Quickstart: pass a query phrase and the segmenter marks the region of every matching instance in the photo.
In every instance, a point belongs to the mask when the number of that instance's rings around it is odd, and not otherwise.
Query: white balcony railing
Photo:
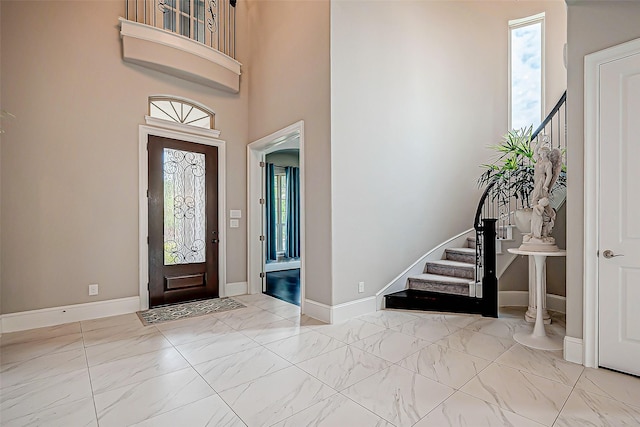
[[[127,20],[138,22],[187,37],[219,51],[230,57],[235,59],[235,28],[236,0],[125,0],[125,16]]]

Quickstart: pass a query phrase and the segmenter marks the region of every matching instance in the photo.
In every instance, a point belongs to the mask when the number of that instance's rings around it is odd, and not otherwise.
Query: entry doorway
[[[305,197],[304,184],[304,123],[300,121],[279,131],[253,142],[248,147],[248,292],[254,294],[263,292],[292,303],[299,305],[304,313],[304,274],[305,270],[304,243],[304,201]],[[292,185],[287,186],[287,172],[291,180],[295,173],[286,167],[297,169],[298,181],[298,189],[294,198],[298,199],[299,211],[296,216],[294,204],[287,202],[286,192]],[[280,168],[278,171],[281,188],[277,193],[277,183],[270,180],[271,174],[267,174],[268,164],[274,165],[273,161],[279,157]],[[268,206],[267,188],[280,195],[279,206],[276,202],[277,197],[272,197],[271,206]],[[292,225],[292,221],[298,221],[298,236],[294,236],[296,228],[286,229]],[[289,157],[289,165],[283,164],[282,157]],[[281,214],[279,222],[274,220],[273,215]],[[293,159],[295,154],[299,163],[296,168]]]
[[[217,162],[215,166],[217,170],[217,220],[213,219],[218,231],[217,253],[218,277],[218,296],[223,297],[227,296],[226,287],[226,217],[225,213],[226,205],[226,156],[225,141],[219,139],[220,132],[214,129],[202,128],[147,116],[145,117],[146,125],[139,125],[139,144],[138,148],[139,168],[139,233],[138,237],[139,245],[139,290],[140,310],[150,309],[149,240],[149,204],[148,199],[149,191],[149,173],[148,142],[154,136],[206,146],[216,147],[217,152]],[[211,236],[210,244],[214,244],[215,236]]]
[[[210,146],[151,135],[148,140],[149,188],[148,200],[149,230],[148,234],[149,262],[149,303],[151,307],[219,296],[218,254],[219,250],[218,209],[218,147]]]

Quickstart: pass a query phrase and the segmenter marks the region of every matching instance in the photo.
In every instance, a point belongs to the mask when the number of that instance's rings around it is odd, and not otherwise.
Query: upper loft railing
[[[217,50],[235,59],[236,51],[236,0],[125,0],[125,19],[148,25],[184,36]]]
[[[496,274],[496,238],[506,238],[506,233],[513,224],[514,210],[530,206],[530,199],[521,197],[516,199],[505,194],[504,189],[498,188],[495,178],[486,187],[479,201],[474,219],[474,228],[476,232],[476,284],[482,283],[481,292],[476,292],[476,296],[482,297],[483,301],[484,312],[497,317],[498,297],[498,282]],[[554,107],[540,125],[531,134],[531,145],[547,144],[551,148],[559,148],[563,157],[563,164],[565,164],[567,141],[567,135],[566,90]],[[532,163],[524,166],[532,168]],[[561,176],[560,181],[566,178]]]

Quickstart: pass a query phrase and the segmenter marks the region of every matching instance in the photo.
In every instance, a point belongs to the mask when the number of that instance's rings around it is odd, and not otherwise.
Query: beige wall
[[[567,335],[573,337],[582,337],[583,329],[583,293],[584,179],[584,56],[640,37],[640,2],[628,1],[569,1],[568,17],[568,176],[567,215],[569,219],[567,226]]]
[[[562,296],[566,296],[566,257],[549,257],[546,262],[547,272],[547,293]],[[556,240],[556,244],[561,248],[566,248],[566,230],[567,208],[565,202],[558,211],[552,234]]]
[[[443,241],[471,227],[479,193],[476,184],[480,164],[488,161],[492,154],[485,146],[498,142],[507,129],[508,75],[508,21],[546,11],[546,111],[552,107],[566,88],[566,71],[562,62],[566,31],[566,10],[564,2],[559,1],[402,1],[333,1],[331,10],[332,42],[331,98],[333,209],[333,305],[373,295],[420,256]],[[359,281],[365,281],[366,292],[360,295],[356,289]]]
[[[275,1],[261,0],[249,2],[250,55],[251,61],[248,69],[250,90],[249,113],[249,138],[253,141],[301,120],[305,123],[304,143],[306,239],[306,298],[325,304],[331,304],[331,200],[330,177],[331,160],[330,155],[330,67],[329,44],[329,1]]]
[[[2,108],[12,111],[18,118],[9,122],[2,140],[1,178],[2,256],[2,313],[133,296],[139,295],[138,272],[138,125],[143,123],[150,94],[170,94],[193,99],[216,110],[216,124],[227,144],[227,209],[246,209],[246,156],[248,101],[245,78],[239,95],[232,95],[122,62],[118,20],[124,10],[124,1],[1,1]],[[246,281],[246,225],[227,231],[227,281]],[[238,60],[243,63],[247,55],[245,4],[238,2]],[[100,296],[88,298],[86,286],[91,283],[100,283]]]

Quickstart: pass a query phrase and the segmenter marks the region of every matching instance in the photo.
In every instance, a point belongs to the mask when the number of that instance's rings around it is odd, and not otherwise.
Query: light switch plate
[[[231,219],[230,222],[230,228],[239,228],[239,220],[235,219]]]
[[[242,215],[241,210],[230,210],[230,218],[242,218]]]

